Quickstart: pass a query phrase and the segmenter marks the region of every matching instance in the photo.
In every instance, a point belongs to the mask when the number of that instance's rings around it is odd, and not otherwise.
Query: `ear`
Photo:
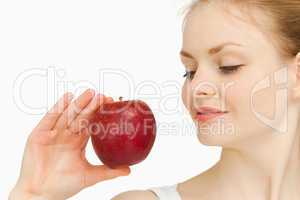
[[[300,52],[296,55],[295,59],[296,75],[296,85],[294,89],[293,87],[293,96],[298,99],[300,99]]]

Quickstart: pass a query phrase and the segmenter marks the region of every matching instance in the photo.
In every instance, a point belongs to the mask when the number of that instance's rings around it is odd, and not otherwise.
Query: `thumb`
[[[131,171],[129,167],[124,167],[113,169],[112,169],[105,165],[91,165],[87,168],[85,176],[85,185],[86,187],[91,186],[99,182],[100,182],[111,179],[116,178],[120,176],[125,176],[129,175]]]

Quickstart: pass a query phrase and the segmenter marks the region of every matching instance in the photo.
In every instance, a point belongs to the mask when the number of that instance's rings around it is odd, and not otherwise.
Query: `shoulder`
[[[216,180],[218,180],[217,175],[215,171],[215,166],[213,166],[213,167],[205,171],[200,174],[189,179],[183,182],[179,183],[177,188],[183,199],[199,199],[203,200],[208,199],[212,199],[212,196],[217,193]]]
[[[123,192],[117,195],[110,200],[141,200],[139,199],[148,200],[158,200],[158,199],[154,193],[148,190],[133,190],[129,191]]]

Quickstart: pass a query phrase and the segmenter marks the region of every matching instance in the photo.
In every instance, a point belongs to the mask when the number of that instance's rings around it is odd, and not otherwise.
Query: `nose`
[[[195,91],[195,93],[192,98],[192,103],[194,108],[198,108],[200,106],[205,104],[209,105],[213,104],[212,101],[215,97],[216,96],[216,92],[211,89],[209,90],[202,89],[202,90]]]
[[[193,110],[203,105],[214,105],[219,101],[218,98],[218,87],[215,80],[210,79],[210,80],[206,78],[205,80],[200,80],[194,79],[194,82],[191,82],[190,89],[190,93],[189,97],[191,98],[189,102],[191,104],[190,109]]]
[[[197,91],[196,94],[197,97],[212,97],[216,95],[216,92],[211,92],[201,91]]]
[[[207,84],[203,84],[200,86],[201,85],[197,85],[200,87],[195,87],[194,89],[193,96],[196,98],[209,98],[213,97],[217,94],[216,91],[217,89],[215,85]]]
[[[213,99],[216,94],[216,92],[211,89],[210,90],[206,89],[201,89],[203,90],[199,90],[195,91],[193,95],[192,96],[191,106],[191,110],[192,110],[201,106],[205,104],[210,105],[214,104],[213,103],[212,100],[215,101]]]
[[[204,70],[202,74],[201,70],[198,75],[198,77],[194,79],[191,83],[191,87],[193,95],[196,98],[208,98],[213,97],[217,94],[218,88],[217,83],[218,81],[209,77],[214,77],[214,76],[213,72],[205,73]],[[198,70],[200,70],[200,67],[197,71],[198,74]],[[200,77],[201,76],[203,77]]]
[[[196,91],[196,92],[193,98],[194,106],[199,107],[197,106],[203,105],[206,100],[210,102],[214,97],[215,99],[216,92],[211,90],[210,91],[206,90],[199,90],[201,91]]]

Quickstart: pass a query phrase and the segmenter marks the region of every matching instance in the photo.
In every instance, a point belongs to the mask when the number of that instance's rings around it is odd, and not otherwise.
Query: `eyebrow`
[[[217,46],[210,49],[209,48],[208,54],[211,55],[216,54],[224,49],[224,47],[229,46],[242,46],[244,45],[233,42],[226,42],[224,43],[223,43]],[[181,50],[180,55],[188,58],[194,59],[194,56],[193,56],[189,53],[183,50]]]

